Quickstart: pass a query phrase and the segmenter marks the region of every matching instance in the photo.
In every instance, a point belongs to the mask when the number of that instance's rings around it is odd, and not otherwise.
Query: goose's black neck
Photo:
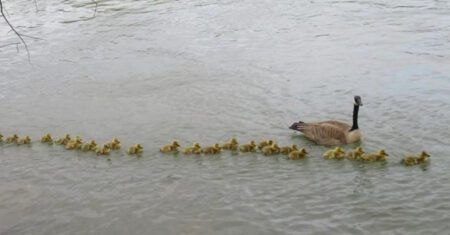
[[[353,113],[353,122],[352,127],[350,131],[356,130],[359,129],[358,124],[358,117],[359,105],[355,104],[354,106]]]

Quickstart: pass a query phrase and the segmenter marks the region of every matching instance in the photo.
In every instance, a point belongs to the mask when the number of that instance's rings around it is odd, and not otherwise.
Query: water
[[[449,132],[450,107],[450,2],[437,0],[405,1],[370,0],[364,1],[255,1],[99,1],[97,12],[92,1],[37,1],[39,12],[31,1],[3,1],[10,20],[20,32],[43,39],[37,40],[26,37],[31,55],[31,65],[22,46],[18,54],[15,46],[0,47],[0,131],[4,134],[30,135],[35,140],[48,131],[59,137],[66,132],[102,142],[118,136],[126,146],[142,142],[146,152],[141,158],[129,157],[122,152],[112,154],[109,159],[34,143],[31,147],[0,146],[0,234],[233,234],[445,234],[450,228]],[[315,145],[286,128],[295,120],[313,121],[332,118],[350,121],[354,94],[362,95],[364,105],[360,111],[360,126],[364,134],[362,145],[367,150],[386,149],[390,156],[388,164],[363,164],[346,161],[326,161],[319,156],[326,149]],[[195,141],[208,145],[227,139],[234,135],[242,142],[254,139],[274,138],[281,144],[295,143],[310,149],[311,155],[307,160],[289,161],[282,157],[265,157],[257,154],[190,157],[163,155],[158,152],[158,146],[177,138],[184,146]],[[405,168],[398,163],[404,153],[418,152],[424,148],[432,155],[429,166]],[[19,41],[0,19],[0,46]]]

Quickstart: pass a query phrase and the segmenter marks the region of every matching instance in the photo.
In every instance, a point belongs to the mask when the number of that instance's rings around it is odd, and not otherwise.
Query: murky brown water
[[[30,48],[32,65],[28,64],[25,50],[18,52],[14,46],[0,47],[0,133],[29,135],[35,139],[47,131],[59,136],[67,132],[101,142],[117,136],[127,145],[140,141],[146,150],[142,158],[129,157],[122,153],[111,154],[111,161],[88,154],[73,152],[36,143],[29,147],[0,145],[0,234],[372,234],[445,234],[450,228],[449,120],[450,114],[450,2],[437,0],[365,1],[250,1],[99,1],[96,17],[92,1],[38,1],[38,13],[31,1],[3,1],[11,22],[23,33],[44,39],[25,38]],[[353,94],[362,95],[364,105],[360,112],[360,125],[365,135],[362,146],[368,150],[384,148],[391,154],[388,164],[362,164],[345,161],[326,161],[320,156],[325,148],[314,145],[287,128],[294,120],[351,119]],[[309,160],[289,161],[281,157],[224,154],[212,157],[184,157],[159,154],[158,147],[174,138],[186,145],[194,141],[210,144],[236,136],[240,140],[273,138],[282,144],[296,143],[312,151]],[[424,167],[404,167],[397,163],[404,153],[416,152],[425,148],[432,154],[431,165]],[[18,41],[0,19],[0,46]]]

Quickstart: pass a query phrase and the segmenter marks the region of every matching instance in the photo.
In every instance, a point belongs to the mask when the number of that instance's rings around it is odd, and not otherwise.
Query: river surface
[[[358,1],[304,0],[265,1],[261,0],[131,1],[98,1],[97,10],[93,1],[76,1],[36,0],[38,12],[33,1],[3,1],[7,16],[20,33],[41,39],[26,37],[31,57],[31,64],[23,47],[12,45],[0,47],[0,133],[30,135],[34,141],[47,131],[58,137],[66,133],[104,142],[116,136],[122,140],[124,146],[139,142],[146,148],[142,157],[128,157],[123,150],[106,158],[34,142],[30,147],[0,144],[0,234],[109,234],[446,234],[450,229],[450,2],[445,0],[362,0]],[[287,128],[294,121],[317,121],[331,118],[351,122],[353,95],[361,95],[364,105],[360,110],[360,126],[365,136],[360,145],[370,152],[384,147],[390,155],[387,163],[366,164],[357,162],[324,160],[321,155],[327,148],[317,146]],[[272,138],[282,145],[294,143],[311,151],[308,160],[290,161],[281,156],[265,157],[259,154],[231,154],[226,152],[216,156],[189,157],[159,154],[158,147],[176,138],[184,146],[196,141],[204,145],[224,141],[233,136],[242,142]],[[398,163],[404,154],[417,152],[425,148],[432,156],[429,166],[405,167]],[[20,42],[0,18],[0,46]]]

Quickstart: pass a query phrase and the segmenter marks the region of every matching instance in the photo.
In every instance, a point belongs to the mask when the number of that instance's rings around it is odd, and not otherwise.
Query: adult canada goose
[[[360,140],[362,135],[359,129],[358,122],[358,114],[359,108],[362,104],[361,97],[356,95],[353,100],[355,101],[353,111],[353,122],[351,126],[345,123],[338,121],[332,120],[320,122],[307,123],[300,121],[291,125],[290,129],[296,130],[301,132],[308,138],[316,143],[320,145],[328,145],[326,146],[340,145],[353,143]]]

